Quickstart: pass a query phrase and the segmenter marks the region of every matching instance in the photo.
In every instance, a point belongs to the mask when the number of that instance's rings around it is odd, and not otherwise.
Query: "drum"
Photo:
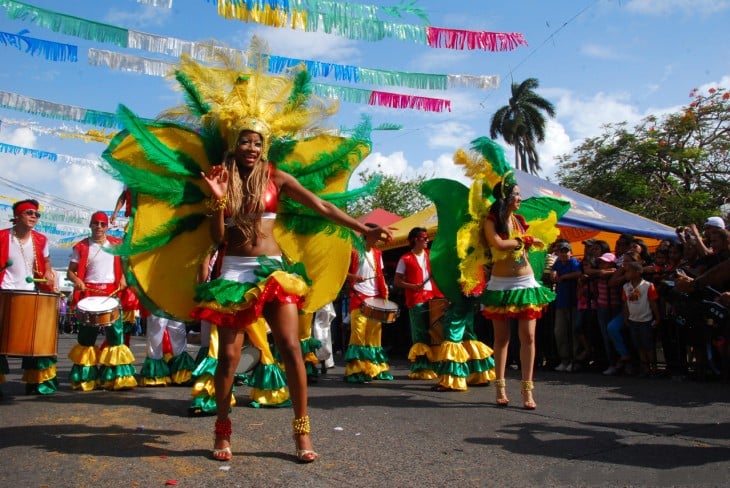
[[[450,303],[446,298],[437,298],[435,299],[431,299],[428,304],[429,318],[429,334],[431,338],[431,343],[435,345],[443,343],[443,317]]]
[[[57,352],[58,294],[13,290],[0,290],[0,354],[11,356],[55,356]]]
[[[76,318],[82,326],[111,326],[120,318],[120,304],[119,300],[113,297],[95,296],[87,297],[79,301],[77,305]]]
[[[361,311],[363,315],[369,319],[386,324],[394,323],[397,319],[400,311],[398,305],[394,302],[381,298],[374,298],[366,298],[361,305]]]
[[[242,350],[240,359],[236,370],[236,374],[246,374],[253,370],[257,366],[260,361],[261,355],[261,351],[250,343],[244,343]]]

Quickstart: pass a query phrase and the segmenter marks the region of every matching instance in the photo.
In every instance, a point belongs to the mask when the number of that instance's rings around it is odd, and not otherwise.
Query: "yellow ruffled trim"
[[[347,362],[345,372],[345,376],[355,375],[361,373],[373,378],[377,377],[381,373],[389,370],[389,366],[388,363],[381,363],[377,364],[369,361],[353,360]]]
[[[132,376],[116,378],[112,381],[107,381],[102,385],[104,389],[109,390],[114,390],[114,391],[134,388],[138,385],[137,380]]]
[[[290,400],[290,394],[287,387],[283,387],[277,390],[262,390],[258,388],[252,388],[249,397],[253,401],[261,405],[278,405]]]
[[[438,377],[434,371],[430,370],[420,370],[416,372],[410,372],[408,376],[409,379],[418,380],[432,380]]]
[[[232,314],[249,308],[258,300],[266,286],[267,282],[272,279],[276,280],[285,292],[299,296],[305,296],[309,290],[309,286],[301,277],[279,270],[272,272],[268,277],[246,292],[242,298],[241,302],[233,303],[224,306],[216,301],[203,301],[199,302],[198,306],[204,308],[223,313]]]
[[[214,376],[209,374],[205,374],[198,377],[192,387],[192,396],[195,397],[199,396],[204,393],[208,396],[213,397],[215,394]]]
[[[541,311],[544,309],[544,305],[525,304],[523,305],[512,305],[496,307],[492,306],[484,306],[483,311],[494,313],[516,313],[524,312],[528,310]]]
[[[493,355],[493,350],[487,345],[480,341],[476,340],[466,340],[461,343],[464,348],[469,356],[470,359],[477,359],[477,360],[489,358]]]
[[[192,372],[188,370],[181,370],[173,374],[171,378],[173,384],[180,385],[188,383],[192,378]]]
[[[306,365],[306,363],[310,363],[315,365],[319,364],[319,360],[313,352],[308,352],[310,353],[305,354],[303,358],[304,361]]]
[[[434,361],[434,355],[432,349],[432,347],[424,343],[419,342],[412,345],[411,349],[410,349],[408,354],[408,358],[411,362],[415,362],[418,356],[426,356],[429,361]]]
[[[134,310],[127,310],[129,311],[124,311],[122,312],[122,316],[123,322],[128,323],[133,323],[136,321],[135,312]]]
[[[496,379],[496,374],[494,368],[487,371],[471,373],[467,378],[466,381],[468,385],[485,385],[492,381]]]
[[[100,350],[98,346],[84,346],[80,344],[75,344],[69,352],[67,356],[74,364],[84,366],[94,366],[98,364],[100,354]]]
[[[41,370],[24,370],[22,377],[22,381],[33,384],[40,384],[53,379],[56,377],[57,373],[56,365],[53,365],[48,368]]]
[[[119,345],[117,346],[108,346],[101,351],[99,360],[99,364],[107,366],[115,366],[128,364],[132,364],[135,362],[135,358],[131,350],[125,345]]]
[[[451,375],[440,375],[439,378],[438,385],[453,390],[461,391],[465,391],[468,389],[466,379],[462,377],[458,377]]]
[[[441,344],[439,350],[439,354],[437,357],[436,361],[449,361],[462,364],[466,363],[470,358],[466,350],[461,343],[457,343],[446,341]]]
[[[156,378],[144,378],[144,377],[140,379],[139,385],[144,387],[167,386],[171,385],[171,379],[168,375],[164,377]]]
[[[95,390],[99,384],[97,380],[92,381],[86,381],[78,383],[73,381],[71,385],[73,390],[80,390],[86,392]]]
[[[171,353],[163,353],[163,360],[167,363],[175,356]]]

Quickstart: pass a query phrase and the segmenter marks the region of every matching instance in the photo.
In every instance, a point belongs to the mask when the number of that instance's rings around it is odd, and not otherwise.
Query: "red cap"
[[[95,221],[98,222],[102,222],[108,224],[109,222],[109,218],[107,214],[101,211],[96,211],[91,217],[90,224]]]
[[[33,203],[29,201],[27,201],[19,204],[15,209],[14,216],[17,217],[21,215],[23,213],[28,210],[38,210],[38,206]]]

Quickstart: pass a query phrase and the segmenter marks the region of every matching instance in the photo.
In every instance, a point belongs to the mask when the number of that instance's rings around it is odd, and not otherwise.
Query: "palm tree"
[[[555,110],[553,104],[540,96],[534,91],[539,84],[536,78],[529,78],[519,84],[514,81],[511,86],[511,97],[508,105],[500,108],[492,117],[490,127],[490,137],[494,139],[501,135],[507,144],[514,146],[515,150],[515,164],[518,169],[535,174],[541,169],[535,143],[544,142],[546,120],[542,113],[543,111],[551,117],[555,117]]]

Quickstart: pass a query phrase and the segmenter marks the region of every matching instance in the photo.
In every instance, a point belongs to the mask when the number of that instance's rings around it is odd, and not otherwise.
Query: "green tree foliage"
[[[515,150],[515,165],[518,169],[535,174],[541,169],[535,143],[544,142],[546,120],[542,113],[544,112],[551,117],[555,117],[555,110],[553,104],[540,96],[534,91],[539,85],[538,79],[530,78],[520,83],[511,83],[511,96],[507,105],[497,110],[491,119],[490,128],[490,138],[495,139],[501,135],[507,144],[514,146]]]
[[[409,216],[429,206],[431,202],[417,190],[421,183],[426,180],[427,176],[419,176],[410,180],[400,176],[385,175],[370,171],[360,174],[361,183],[366,184],[376,177],[382,178],[381,182],[374,194],[359,200],[355,203],[348,206],[348,212],[355,217],[367,214],[376,208],[380,208],[403,217]]]
[[[628,130],[625,123],[606,126],[602,136],[587,139],[571,154],[560,157],[557,176],[560,184],[618,207],[672,226],[700,223],[709,215],[718,215],[720,207],[730,196],[730,93],[724,89],[710,89],[706,95],[694,90],[691,94],[693,101],[679,111],[660,118],[653,116],[646,118],[632,130]]]

